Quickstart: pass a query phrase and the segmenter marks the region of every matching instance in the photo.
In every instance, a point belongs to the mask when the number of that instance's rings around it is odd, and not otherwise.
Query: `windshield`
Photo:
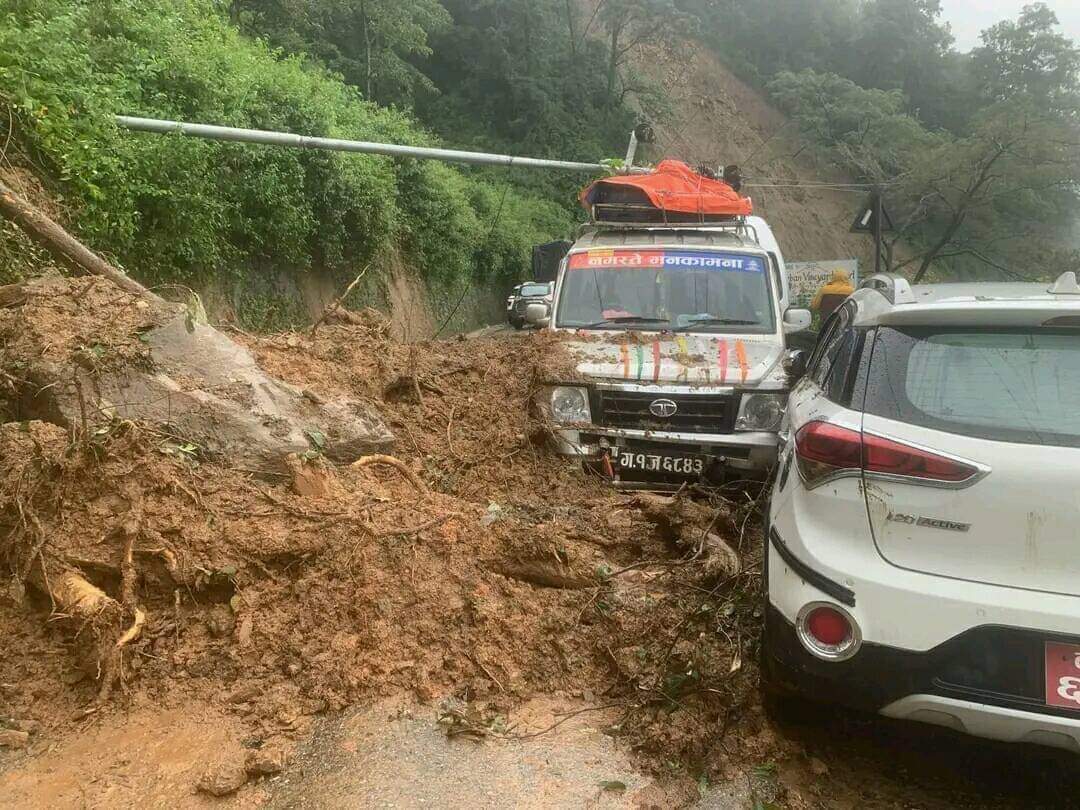
[[[530,283],[521,285],[518,295],[525,297],[535,297],[547,295],[550,291],[549,285],[545,283]]]
[[[765,257],[745,254],[697,251],[649,250],[594,250],[570,256],[560,292],[556,326],[566,328],[657,330],[705,332],[770,333],[776,330]]]

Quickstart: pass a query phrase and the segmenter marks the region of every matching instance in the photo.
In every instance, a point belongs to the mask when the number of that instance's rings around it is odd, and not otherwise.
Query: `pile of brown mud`
[[[544,449],[544,427],[529,415],[537,377],[557,353],[556,338],[538,333],[410,344],[394,342],[379,315],[368,313],[360,322],[268,337],[238,335],[263,368],[315,401],[348,399],[378,413],[397,438],[393,456],[371,455],[351,464],[334,464],[321,451],[322,435],[312,430],[310,450],[289,457],[287,472],[251,472],[163,425],[116,418],[87,432],[38,420],[0,423],[0,630],[7,651],[0,658],[0,725],[59,735],[77,718],[104,716],[134,699],[210,701],[244,717],[259,740],[296,736],[315,715],[388,694],[407,693],[444,706],[449,732],[512,737],[513,708],[535,694],[562,694],[626,711],[611,733],[623,735],[653,768],[714,762],[726,730],[752,703],[759,544],[751,530],[753,505],[746,493],[703,493],[675,499],[621,494]],[[62,361],[92,345],[97,367],[147,362],[137,343],[143,308],[133,296],[112,289],[107,311],[52,318],[50,348]],[[14,389],[26,355],[12,352],[14,330],[36,332],[32,309],[17,301],[0,309],[0,378]],[[73,582],[86,584],[75,596],[60,589]]]

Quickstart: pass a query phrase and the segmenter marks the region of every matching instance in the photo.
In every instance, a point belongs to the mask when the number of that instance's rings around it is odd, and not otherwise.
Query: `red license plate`
[[[1046,701],[1047,705],[1080,711],[1080,644],[1068,644],[1053,642],[1046,642],[1045,649]]]

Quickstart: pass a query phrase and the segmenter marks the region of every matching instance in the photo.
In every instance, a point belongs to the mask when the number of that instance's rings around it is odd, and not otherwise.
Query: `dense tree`
[[[417,87],[431,87],[427,78],[410,61],[430,54],[429,37],[447,28],[451,20],[440,0],[234,0],[231,8],[233,16],[246,30],[265,37],[291,53],[308,53],[361,89],[365,96],[381,103],[408,106]]]
[[[866,87],[902,90],[914,108],[939,112],[944,93],[945,65],[953,40],[950,29],[940,21],[941,5],[939,0],[870,0],[862,10],[858,34],[853,42],[847,74]]]
[[[396,248],[438,289],[471,280],[506,281],[527,271],[530,244],[563,235],[571,223],[565,208],[489,184],[443,164],[309,150],[273,149],[179,137],[142,136],[116,129],[112,115],[121,112],[369,140],[424,144],[433,139],[403,112],[376,106],[338,78],[241,35],[212,0],[142,0],[138,3],[72,3],[65,0],[22,0],[0,4],[0,130],[12,133],[5,140],[5,160],[32,167],[62,206],[82,238],[127,267],[139,280],[200,285],[213,278],[222,290],[239,290],[233,303],[251,323],[267,326],[280,280],[312,272],[352,277],[361,264]],[[502,214],[498,231],[489,229],[496,210]]]
[[[739,0],[677,0],[678,7],[700,19],[702,23],[697,33],[714,47],[727,63],[737,67],[752,78],[766,80],[775,73],[807,69],[842,72],[842,62],[848,58],[859,17],[857,0],[766,0],[752,4]]]
[[[1054,274],[1057,269],[1039,262],[1040,251],[1071,225],[1078,211],[1077,190],[1080,186],[1080,142],[1071,137],[1068,127],[1059,119],[1022,102],[1012,101],[998,104],[982,112],[967,137],[947,140],[912,164],[911,171],[898,186],[898,193],[916,202],[909,223],[908,233],[917,235],[923,247],[896,269],[916,265],[915,281],[923,279],[935,264],[950,258],[965,258],[968,266],[983,265],[1014,276],[1029,277]]]
[[[657,43],[690,30],[690,17],[678,9],[673,0],[597,0],[594,16],[601,24],[606,34],[607,43],[606,92],[609,104],[622,103],[624,94],[619,91],[621,72],[636,50],[645,43]]]
[[[774,98],[790,115],[805,136],[836,165],[855,175],[856,179],[882,183],[900,174],[926,149],[937,141],[917,120],[905,112],[906,99],[900,90],[866,89],[839,75],[806,70],[797,74],[788,72],[780,73],[767,87]]]
[[[1073,42],[1057,30],[1058,20],[1054,12],[1043,3],[1025,6],[1017,20],[1002,21],[981,33],[982,45],[973,52],[973,65],[979,91],[990,102],[1003,101],[1026,95],[1044,109],[1071,117],[1080,116],[1080,51]]]

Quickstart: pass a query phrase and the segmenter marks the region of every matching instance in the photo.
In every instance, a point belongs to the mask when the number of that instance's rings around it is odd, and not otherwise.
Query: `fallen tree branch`
[[[329,317],[338,310],[344,301],[358,284],[362,279],[372,264],[369,262],[346,288],[345,291],[326,307],[322,313],[312,326],[310,334],[313,338],[319,326]]]
[[[379,538],[394,537],[407,537],[419,534],[425,531],[439,526],[445,523],[452,518],[460,516],[456,514],[450,513],[430,520],[412,528],[391,531],[379,532],[375,536]]]
[[[12,284],[10,285],[0,286],[0,309],[20,305],[25,302],[28,297],[24,286],[20,284]]]
[[[373,465],[389,466],[395,468],[405,477],[423,494],[429,494],[428,487],[407,465],[392,456],[378,454],[363,457],[352,463],[351,467],[358,468]]]
[[[0,214],[16,223],[32,239],[40,244],[59,261],[74,265],[88,274],[107,278],[124,290],[154,302],[163,302],[160,298],[85,246],[57,223],[17,194],[0,179]]]

